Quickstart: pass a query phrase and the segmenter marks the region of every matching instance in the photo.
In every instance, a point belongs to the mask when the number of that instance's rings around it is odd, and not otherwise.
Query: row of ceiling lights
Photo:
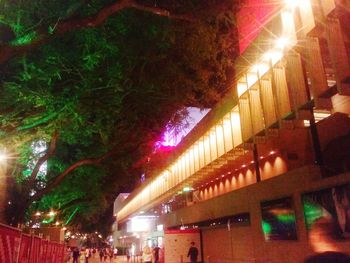
[[[244,164],[240,167],[242,168],[236,168],[235,171],[236,172],[240,170],[241,169],[243,169],[250,165],[254,164],[256,162],[252,161],[247,165],[248,164]],[[268,155],[266,156],[260,156],[259,160],[260,159],[261,160],[277,153],[276,151],[270,151]],[[223,178],[227,176],[232,174],[233,173],[229,171],[229,172],[225,173],[227,174],[223,174],[222,173],[221,178]],[[201,188],[205,188],[204,187],[210,184],[208,183],[204,184],[206,185],[202,184],[199,188],[198,186],[196,189],[197,190]],[[215,180],[220,180],[220,177],[216,177],[218,178],[215,178]],[[214,183],[214,180],[211,180],[210,183]]]

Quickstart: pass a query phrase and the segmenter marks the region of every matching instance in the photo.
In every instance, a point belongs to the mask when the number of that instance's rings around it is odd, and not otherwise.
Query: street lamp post
[[[7,188],[8,184],[6,175],[7,169],[7,156],[5,152],[4,151],[0,151],[0,222],[5,222],[5,216],[4,211],[5,213],[5,208],[8,204],[9,206],[11,204],[7,202],[6,203],[8,195],[7,194]]]

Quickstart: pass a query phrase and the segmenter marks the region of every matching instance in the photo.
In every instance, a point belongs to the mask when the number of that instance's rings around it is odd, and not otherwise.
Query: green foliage
[[[34,32],[29,32],[29,33],[19,37],[17,37],[14,41],[13,40],[11,44],[14,46],[18,46],[32,43],[33,41],[36,37],[36,33]]]
[[[200,1],[159,1],[159,5],[175,12],[190,11],[202,21],[194,22],[175,21],[148,13],[129,9],[113,15],[99,28],[85,28],[54,37],[57,26],[61,21],[73,17],[77,19],[95,14],[104,6],[112,2],[105,0],[79,1],[35,0],[0,1],[0,16],[3,23],[11,26],[16,36],[13,45],[23,45],[32,41],[42,32],[51,34],[54,38],[23,56],[12,59],[2,70],[0,96],[0,143],[19,156],[18,163],[20,167],[13,174],[18,184],[16,189],[27,199],[29,189],[38,192],[72,164],[85,158],[97,158],[111,149],[123,151],[140,145],[136,150],[119,155],[118,159],[107,159],[99,167],[83,166],[70,173],[62,183],[39,201],[34,203],[27,212],[28,217],[36,210],[48,211],[51,207],[60,210],[60,219],[67,220],[77,208],[80,208],[70,223],[88,228],[96,224],[119,192],[131,189],[138,171],[130,170],[133,163],[152,151],[153,145],[167,124],[175,126],[181,122],[186,106],[211,107],[229,87],[230,76],[235,55],[235,34],[229,8],[216,8]],[[55,155],[49,159],[47,177],[39,176],[33,185],[25,187],[30,170],[26,166],[32,157],[29,144],[40,139],[49,142],[55,130],[60,133]],[[225,1],[217,1],[222,5]]]

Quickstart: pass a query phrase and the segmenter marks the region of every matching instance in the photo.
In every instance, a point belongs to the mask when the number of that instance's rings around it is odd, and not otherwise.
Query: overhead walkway
[[[172,198],[178,191],[199,189],[225,172],[226,168],[242,164],[241,159],[257,167],[253,183],[263,179],[259,174],[258,158],[277,150],[271,142],[288,136],[288,130],[310,127],[317,162],[317,153],[320,149],[315,123],[330,117],[337,112],[347,113],[346,98],[350,93],[349,75],[350,71],[349,61],[350,43],[344,35],[344,28],[340,15],[343,7],[336,6],[334,1],[330,0],[319,1],[319,5],[312,5],[310,0],[304,1],[281,1],[282,6],[255,40],[236,61],[236,79],[231,92],[225,100],[230,100],[229,107],[220,105],[216,111],[214,124],[207,127],[203,134],[178,155],[166,168],[129,196],[125,205],[117,214],[118,221],[122,222],[135,213],[145,210]],[[266,145],[260,148],[257,154],[257,145]],[[280,140],[276,145],[281,144]]]

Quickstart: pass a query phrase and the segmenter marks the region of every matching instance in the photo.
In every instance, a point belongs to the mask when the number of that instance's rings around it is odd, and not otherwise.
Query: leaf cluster
[[[85,28],[73,31],[57,37],[23,56],[15,58],[1,67],[0,112],[0,143],[18,156],[23,168],[31,157],[29,145],[34,141],[43,140],[49,142],[55,130],[60,134],[55,155],[48,161],[48,173],[46,178],[37,178],[36,185],[30,187],[36,191],[47,184],[74,162],[87,158],[96,158],[111,150],[115,151],[139,146],[136,150],[116,159],[110,158],[97,167],[81,167],[68,175],[62,183],[28,210],[28,214],[37,209],[45,210],[54,207],[61,210],[62,219],[67,219],[78,206],[80,211],[71,224],[82,222],[97,222],[119,192],[131,189],[138,171],[131,171],[132,164],[153,151],[154,144],[160,137],[166,126],[182,124],[184,109],[189,106],[204,108],[212,107],[228,89],[233,73],[232,62],[237,53],[233,12],[226,4],[232,1],[183,1],[169,0],[141,1],[144,5],[156,5],[174,12],[191,12],[200,19],[196,22],[175,21],[149,13],[128,9],[109,17],[103,25],[97,28]],[[32,41],[41,31],[54,32],[56,24],[65,19],[85,17],[96,13],[111,1],[102,0],[36,1],[19,0],[15,1],[2,1],[0,5],[2,23],[11,27],[16,37],[11,44],[18,45]],[[23,170],[14,173],[19,183],[23,183]]]

